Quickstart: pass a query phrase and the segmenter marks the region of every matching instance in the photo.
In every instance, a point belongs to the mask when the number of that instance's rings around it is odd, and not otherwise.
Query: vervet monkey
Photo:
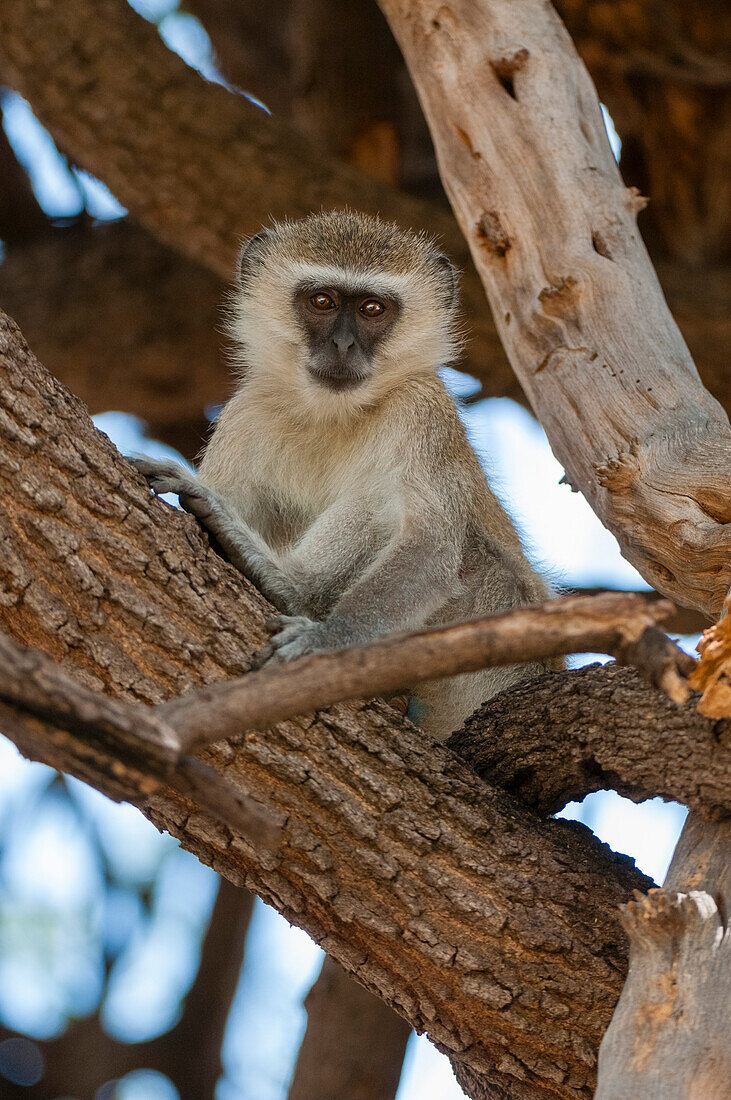
[[[353,212],[326,212],[261,231],[243,247],[230,327],[241,369],[237,390],[220,414],[195,477],[173,462],[136,459],[136,465],[157,493],[173,492],[216,538],[223,551],[281,611],[272,641],[275,660],[365,643],[391,632],[449,623],[544,600],[546,588],[525,557],[518,535],[490,488],[438,371],[458,355],[457,277],[450,263],[429,238]],[[516,681],[539,674],[546,666],[530,664],[492,669],[421,684],[414,689],[408,714],[430,734],[445,739],[479,704]]]

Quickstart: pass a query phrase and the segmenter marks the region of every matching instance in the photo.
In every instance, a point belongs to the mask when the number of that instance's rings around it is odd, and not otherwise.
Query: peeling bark
[[[430,742],[393,709],[378,701],[345,706],[213,746],[201,756],[238,795],[251,795],[283,822],[278,853],[252,847],[235,827],[211,818],[190,796],[181,796],[111,745],[3,706],[2,726],[21,748],[136,805],[227,878],[256,892],[310,935],[346,969],[480,1080],[500,1082],[514,1097],[590,1097],[593,1088],[596,1049],[619,993],[627,963],[615,906],[647,882],[625,859],[612,856],[580,826],[536,818],[479,780],[455,755]],[[2,483],[0,627],[17,640],[42,648],[89,687],[152,704],[200,684],[242,673],[263,641],[267,605],[249,583],[213,553],[192,518],[155,499],[105,437],[93,429],[80,403],[46,374],[24,347],[15,326],[4,320],[0,332],[0,479]]]
[[[643,683],[635,670],[614,665],[594,666],[546,676],[509,689],[484,704],[449,740],[449,746],[469,761],[479,775],[516,795],[524,803],[542,813],[556,813],[570,800],[579,800],[591,792],[610,788],[637,802],[660,795],[687,805],[706,818],[720,819],[731,814],[731,721],[715,722],[697,713],[697,696],[682,708]]]

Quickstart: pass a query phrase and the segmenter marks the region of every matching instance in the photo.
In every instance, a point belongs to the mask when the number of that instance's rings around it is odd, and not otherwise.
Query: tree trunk
[[[689,815],[662,890],[654,890],[623,907],[623,920],[630,939],[630,970],[620,1001],[600,1049],[599,1080],[595,1100],[623,1100],[631,1096],[661,1097],[665,1100],[685,1100],[689,1097],[726,1100],[731,1079],[731,1053],[728,1040],[729,1006],[731,1002],[731,934],[727,925],[731,897],[731,820],[711,825]]]

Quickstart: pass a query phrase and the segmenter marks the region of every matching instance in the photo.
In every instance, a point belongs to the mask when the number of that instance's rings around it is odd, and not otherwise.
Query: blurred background
[[[303,1000],[322,964],[322,954],[303,932],[289,926],[276,912],[224,883],[129,806],[116,805],[80,783],[23,760],[10,743],[0,737],[0,1097],[75,1100],[208,1100],[201,1090],[220,1072],[214,1100],[285,1100],[306,1020]],[[537,422],[523,406],[507,398],[481,399],[478,382],[449,369],[444,376],[460,405],[470,437],[503,500],[519,523],[534,561],[561,587],[647,588],[583,498],[560,483],[563,474]],[[69,164],[23,99],[6,89],[0,101],[6,143],[30,180],[37,203],[55,227],[123,225],[127,213],[102,183]],[[661,883],[684,818],[683,808],[656,800],[637,806],[607,791],[568,806],[562,815],[582,821],[614,849],[632,855],[641,869]],[[227,84],[215,65],[210,39],[199,19],[172,0],[135,0],[132,6],[156,25],[165,43],[208,79]],[[455,1100],[461,1095],[448,1062],[423,1038],[410,1037],[396,1100]],[[191,459],[190,433],[168,420],[163,443],[150,438],[155,425],[111,407],[94,420],[121,450]],[[607,132],[618,160],[622,144],[606,111]],[[194,1046],[203,1069],[197,1078],[184,1054]],[[578,665],[602,658],[587,653],[572,660]],[[698,636],[686,635],[681,643],[692,652]],[[31,338],[31,344],[51,369],[55,366]],[[218,405],[205,408],[205,420],[214,420]],[[198,440],[206,427],[201,413]]]

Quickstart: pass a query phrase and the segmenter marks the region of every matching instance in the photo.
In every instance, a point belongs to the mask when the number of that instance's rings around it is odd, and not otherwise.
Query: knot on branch
[[[638,666],[647,681],[664,692],[677,704],[681,705],[688,700],[690,692],[687,676],[694,670],[696,663],[694,658],[683,651],[662,632],[655,627],[648,626],[637,638],[629,637],[618,644],[615,649],[615,654],[618,664]]]
[[[543,288],[538,294],[538,298],[542,305],[544,312],[549,313],[565,314],[568,306],[574,303],[581,291],[582,281],[575,276],[569,275],[562,278],[557,282]]]
[[[600,485],[612,492],[625,492],[631,489],[637,482],[640,476],[640,467],[637,457],[630,452],[621,452],[615,457],[609,458],[603,463],[598,463],[593,466]]]
[[[477,225],[476,231],[480,244],[499,257],[504,257],[511,246],[511,241],[496,210],[490,210],[483,213]]]
[[[515,74],[524,68],[530,56],[529,50],[525,47],[521,47],[510,53],[506,53],[499,58],[490,62],[492,69],[503,88],[512,98],[518,100],[514,85]]]
[[[633,215],[636,215],[644,209],[649,203],[649,198],[643,195],[637,187],[632,186],[625,189],[625,199],[627,207]]]

